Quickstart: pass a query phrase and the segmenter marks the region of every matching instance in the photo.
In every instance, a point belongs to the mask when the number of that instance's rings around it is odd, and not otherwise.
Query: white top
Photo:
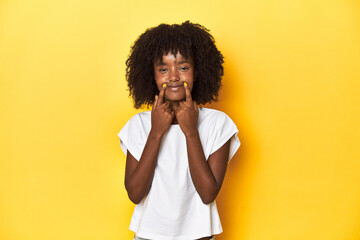
[[[186,141],[185,137],[179,125],[171,125],[168,131],[163,136],[159,151],[157,164],[155,171],[151,188],[148,194],[140,203],[136,205],[133,213],[129,229],[135,232],[138,237],[160,240],[191,240],[222,233],[222,228],[215,201],[207,205],[203,203],[194,186],[191,177],[188,164]],[[229,157],[229,161],[240,146],[240,142],[237,136],[237,128],[233,121],[224,113],[220,111],[206,108],[199,108],[198,131],[206,159],[217,150],[231,138]],[[134,115],[118,133],[122,150],[127,154],[127,150],[139,161],[146,143],[151,127],[151,111],[146,111]]]

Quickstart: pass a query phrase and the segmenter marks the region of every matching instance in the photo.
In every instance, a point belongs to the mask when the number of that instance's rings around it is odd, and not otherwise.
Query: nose
[[[180,78],[177,71],[175,70],[171,70],[169,76],[169,81],[171,82],[175,81],[179,81],[180,79]]]

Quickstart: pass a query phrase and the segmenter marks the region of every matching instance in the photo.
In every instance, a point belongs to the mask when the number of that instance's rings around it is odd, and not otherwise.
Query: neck
[[[174,106],[178,106],[179,104],[179,102],[175,101],[170,101],[170,107],[174,113]],[[175,114],[171,124],[178,124],[178,123],[177,119]]]
[[[176,118],[176,116],[174,116],[174,117],[171,124],[174,125],[178,124],[178,122]]]

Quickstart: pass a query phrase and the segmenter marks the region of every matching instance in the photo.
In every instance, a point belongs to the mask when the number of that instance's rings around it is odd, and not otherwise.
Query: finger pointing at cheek
[[[184,81],[184,85],[186,97],[186,103],[189,107],[190,105],[191,103],[192,105],[192,101],[191,92],[187,83],[185,82]]]
[[[166,87],[166,83],[164,83],[161,88],[160,90],[159,97],[159,103],[162,104],[164,103],[164,95]]]

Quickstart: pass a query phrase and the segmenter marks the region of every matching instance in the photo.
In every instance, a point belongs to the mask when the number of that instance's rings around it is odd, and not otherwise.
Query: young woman
[[[197,106],[217,100],[223,74],[223,57],[215,45],[215,41],[207,29],[200,25],[188,21],[181,24],[168,25],[164,24],[148,29],[134,42],[127,62],[126,76],[130,93],[134,100],[135,108],[152,105],[152,110],[139,113],[132,117],[120,131],[118,135],[122,149],[126,155],[125,186],[130,200],[136,204],[129,228],[136,233],[133,239],[175,240],[214,239],[214,235],[223,232],[215,201],[223,182],[228,162],[240,146],[240,142],[237,136],[237,127],[227,115],[221,111]]]

